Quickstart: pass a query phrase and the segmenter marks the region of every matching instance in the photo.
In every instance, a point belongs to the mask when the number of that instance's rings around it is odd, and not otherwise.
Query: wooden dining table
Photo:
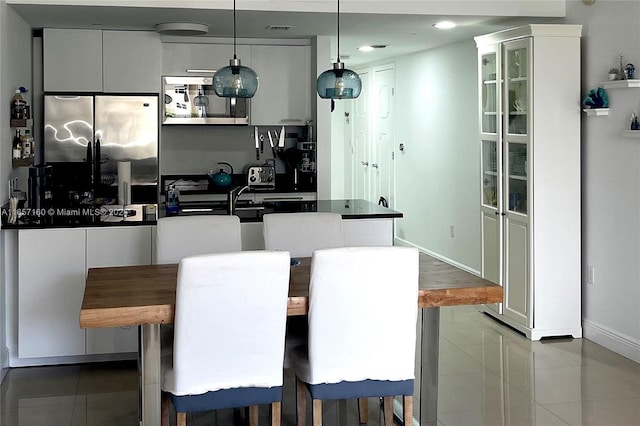
[[[160,324],[173,324],[174,316],[178,264],[89,268],[80,315],[80,327],[85,328],[139,326],[140,349],[139,353],[140,395],[141,401],[140,424],[144,426],[160,425],[161,361]],[[420,309],[417,340],[416,383],[414,394],[414,417],[418,419],[420,425],[437,425],[437,395],[439,336],[439,308],[445,306],[501,303],[503,299],[503,287],[421,252],[420,263],[418,305]],[[291,268],[288,308],[288,316],[306,315],[309,302],[310,258],[301,258],[299,264]]]

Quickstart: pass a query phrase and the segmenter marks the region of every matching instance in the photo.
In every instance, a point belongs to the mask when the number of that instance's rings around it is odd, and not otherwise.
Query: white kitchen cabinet
[[[343,230],[346,246],[392,246],[394,242],[394,228],[393,230],[394,219],[390,218],[381,218],[375,219],[347,219],[343,220]]]
[[[188,70],[215,70],[229,65],[229,61],[233,56],[233,44],[228,44],[162,43],[162,75],[184,76],[187,75],[207,75],[211,76],[214,74],[200,73],[189,73]],[[238,45],[236,48],[236,53],[243,66],[251,66],[250,47],[243,45]]]
[[[343,231],[346,246],[389,246],[393,245],[394,238],[393,229],[393,218],[372,218],[370,219],[343,219]],[[241,222],[242,242],[242,250],[264,250],[263,222]]]
[[[161,86],[161,64],[162,48],[159,33],[147,31],[110,31],[104,30],[102,34],[103,68],[103,93],[159,93]]]
[[[85,229],[54,229],[20,230],[18,236],[18,358],[31,358],[84,355],[85,351],[85,331],[79,327],[79,313],[82,300],[85,281]]]
[[[311,50],[309,46],[253,45],[251,49],[251,66],[258,75],[259,79],[259,89],[251,101],[251,125],[305,125],[307,120],[311,120]]]
[[[158,34],[154,32],[136,31],[113,31],[45,28],[43,35],[43,61],[44,91],[72,92],[119,93],[159,93],[160,87],[161,42]]]
[[[82,302],[87,271],[92,267],[120,266],[150,264],[152,260],[154,226],[124,226],[122,227],[39,229],[18,231],[18,357],[22,359],[137,352],[137,329],[81,329],[79,325],[79,313]]]
[[[102,49],[102,30],[44,28],[43,34],[43,65],[44,91],[79,92],[102,92],[103,88],[102,73],[103,64]]]
[[[86,251],[87,269],[97,267],[125,266],[138,265],[148,265],[152,263],[152,226],[135,226],[131,227],[87,228]],[[138,338],[137,327],[128,327],[116,328],[95,328],[86,330],[86,354],[122,353],[137,352],[138,344]]]
[[[264,250],[263,222],[241,222],[241,228],[242,250],[246,251],[249,250]]]
[[[487,307],[486,312],[522,332],[533,341],[543,337],[569,335],[581,337],[581,309],[580,102],[580,45],[581,25],[528,25],[475,38],[479,56],[479,90],[481,178],[482,277],[504,286],[504,303]],[[552,72],[562,68],[562,73]]]

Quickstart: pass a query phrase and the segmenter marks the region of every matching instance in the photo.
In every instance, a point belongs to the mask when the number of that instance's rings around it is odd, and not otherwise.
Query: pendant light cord
[[[339,63],[341,62],[340,53],[340,0],[337,0],[337,62]]]
[[[234,59],[237,59],[236,50],[236,0],[233,0],[233,24],[234,44]]]

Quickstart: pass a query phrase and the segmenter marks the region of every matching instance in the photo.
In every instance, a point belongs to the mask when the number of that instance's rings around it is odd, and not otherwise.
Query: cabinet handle
[[[361,161],[361,163],[363,166],[367,166],[370,164],[366,161]]]
[[[371,165],[372,167],[377,169],[378,168],[378,164],[376,163],[372,163]]]

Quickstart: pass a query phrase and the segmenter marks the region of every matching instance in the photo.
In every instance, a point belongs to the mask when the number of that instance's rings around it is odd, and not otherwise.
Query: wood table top
[[[89,269],[80,316],[80,327],[85,328],[114,327],[118,326],[172,323],[174,316],[176,285],[178,264],[154,265],[95,268]],[[503,299],[503,289],[498,285],[420,252],[419,294],[418,299],[419,307],[434,307],[491,303],[501,303]],[[292,267],[291,272],[288,306],[288,315],[305,315],[308,310],[308,291],[311,258],[302,258],[299,265]]]

